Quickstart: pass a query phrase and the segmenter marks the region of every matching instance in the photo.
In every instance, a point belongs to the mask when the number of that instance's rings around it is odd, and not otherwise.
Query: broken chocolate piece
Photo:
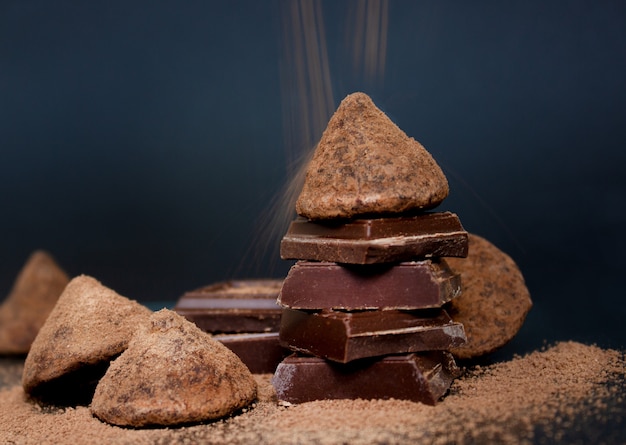
[[[368,264],[389,262],[410,261],[420,258],[439,257],[466,257],[468,252],[468,234],[463,228],[456,214],[449,212],[433,212],[418,215],[390,218],[360,219],[338,222],[314,222],[299,217],[291,223],[288,231],[281,241],[280,253],[282,259],[296,259],[324,261],[353,264]]]
[[[466,340],[463,326],[459,323],[454,322],[444,310],[408,312],[402,311],[367,311],[351,312],[325,311],[314,313],[289,309],[284,309],[280,332],[280,341],[282,345],[295,351],[302,352],[335,361],[345,363],[362,358],[434,350],[446,350],[463,344]]]
[[[438,205],[447,197],[449,190],[447,179],[433,158],[420,143],[408,136],[399,128],[363,93],[353,93],[344,99],[330,120],[307,168],[304,186],[296,204],[297,213],[310,219],[349,218],[365,214],[400,213],[412,210],[433,208]]]
[[[426,353],[388,356],[381,359],[371,360],[361,360],[347,364],[334,363],[320,358],[291,355],[280,363],[272,379],[279,401],[295,404],[324,399],[402,399],[433,405],[447,392],[453,379],[461,374],[451,354],[445,351],[434,351]]]
[[[278,332],[270,332],[266,333],[219,334],[212,337],[226,346],[238,356],[245,365],[249,368],[251,372],[256,374],[269,373],[273,373],[278,365],[291,351],[285,348],[280,345]]]
[[[441,260],[427,260],[394,264],[356,265],[340,265],[336,263],[324,262],[298,261],[290,270],[283,284],[278,300],[281,305],[294,309],[317,310],[325,309],[362,310],[366,309],[395,310],[401,309],[408,310],[431,308],[438,308],[458,295],[461,289],[460,276],[451,271],[445,261]]]
[[[174,307],[174,311],[196,324],[203,331],[211,333],[231,333],[274,332],[278,331],[280,323],[281,309],[276,300],[282,284],[282,280],[274,279],[261,279],[259,280],[238,280],[217,283],[187,292],[182,296]]]

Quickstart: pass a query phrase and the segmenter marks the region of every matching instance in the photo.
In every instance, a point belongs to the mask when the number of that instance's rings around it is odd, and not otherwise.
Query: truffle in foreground
[[[126,351],[115,360],[97,386],[91,405],[91,411],[98,418],[110,424],[133,427],[156,426],[167,426],[206,421],[221,418],[249,405],[257,397],[257,385],[250,371],[233,352],[175,312],[164,309],[153,314],[147,322],[139,326]]]
[[[92,277],[82,275],[72,279],[66,287],[36,338],[25,361],[22,382],[25,392],[53,403],[70,404],[81,404],[93,394],[94,382],[104,371],[109,361],[125,349],[138,323],[148,318],[152,312],[150,309],[111,290]],[[74,400],[60,400],[66,396],[81,396]],[[86,382],[85,393],[78,386]]]

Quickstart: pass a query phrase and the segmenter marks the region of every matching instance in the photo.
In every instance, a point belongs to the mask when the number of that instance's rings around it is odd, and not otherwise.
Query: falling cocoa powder
[[[126,429],[107,425],[91,415],[88,407],[64,408],[41,407],[27,398],[18,383],[21,367],[10,361],[0,362],[0,382],[6,386],[0,392],[0,443],[45,444],[105,443],[112,444],[185,444],[198,443],[235,444],[345,443],[356,444],[389,443],[475,444],[482,443],[623,443],[626,436],[625,360],[622,352],[574,342],[561,342],[543,350],[485,367],[475,366],[467,369],[463,377],[456,380],[446,398],[435,407],[399,400],[348,400],[311,402],[289,407],[278,406],[270,383],[270,375],[255,375],[259,388],[258,402],[234,416],[209,423],[170,429]]]

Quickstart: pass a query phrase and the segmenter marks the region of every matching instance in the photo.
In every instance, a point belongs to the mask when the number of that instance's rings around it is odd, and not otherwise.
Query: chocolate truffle
[[[165,426],[216,419],[230,414],[246,406],[256,399],[257,385],[250,371],[233,352],[181,316],[170,310],[164,309],[155,313],[145,322],[139,326],[126,351],[112,362],[108,370],[97,386],[91,405],[91,412],[102,420],[115,425],[136,427],[149,426]]]
[[[521,272],[512,258],[485,239],[474,234],[469,234],[469,254],[467,258],[446,258],[447,262],[451,269],[461,275],[461,294],[450,302],[447,310],[454,321],[463,323],[468,341],[464,344],[450,350],[457,358],[464,359],[480,356],[494,351],[509,342],[518,332],[532,306],[530,295]]]
[[[0,307],[0,354],[27,354],[41,327],[52,310],[70,279],[47,252],[39,250],[32,253],[19,273],[10,293]]]
[[[363,93],[354,93],[344,99],[330,120],[307,168],[303,189],[296,203],[296,210],[299,215],[312,219],[352,218],[359,215],[394,214],[437,207],[447,196],[449,191],[447,179],[433,158],[420,143],[408,136],[399,128]]]
[[[25,392],[33,394],[38,393],[41,385],[49,389],[48,384],[65,375],[86,367],[109,361],[125,349],[138,324],[149,317],[152,311],[146,307],[121,295],[106,287],[92,277],[83,275],[73,278],[66,287],[34,341],[25,361],[22,382]]]

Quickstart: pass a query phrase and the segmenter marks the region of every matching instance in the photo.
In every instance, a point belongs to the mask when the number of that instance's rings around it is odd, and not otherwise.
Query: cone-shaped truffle
[[[39,331],[69,281],[67,274],[60,268],[49,254],[43,251],[35,251],[30,256],[18,275],[10,293],[0,307],[0,354],[26,354]]]
[[[522,274],[514,260],[487,240],[471,233],[469,239],[469,253],[467,258],[446,258],[450,268],[461,275],[461,294],[450,302],[448,311],[453,320],[464,325],[468,342],[450,350],[458,358],[464,359],[480,356],[494,351],[509,342],[518,332],[532,306],[532,302]]]
[[[108,361],[126,349],[128,343],[138,324],[147,319],[153,313],[150,309],[116,293],[93,278],[82,275],[71,280],[66,287],[33,343],[30,351],[25,360],[22,382],[25,392],[33,394],[38,392],[38,388],[67,374],[77,371],[83,367],[93,366]]]
[[[306,172],[305,184],[296,204],[296,210],[299,215],[312,219],[351,218],[361,215],[384,214],[393,214],[436,207],[447,197],[449,191],[447,179],[433,158],[419,142],[409,137],[399,128],[363,93],[354,93],[344,99],[328,123]]]
[[[154,313],[150,319],[139,327],[125,352],[112,362],[108,370],[97,386],[91,405],[92,413],[102,420],[115,425],[137,427],[153,425],[167,426],[220,418],[246,406],[256,399],[257,391],[256,382],[248,369],[233,352],[175,312],[165,309]]]

